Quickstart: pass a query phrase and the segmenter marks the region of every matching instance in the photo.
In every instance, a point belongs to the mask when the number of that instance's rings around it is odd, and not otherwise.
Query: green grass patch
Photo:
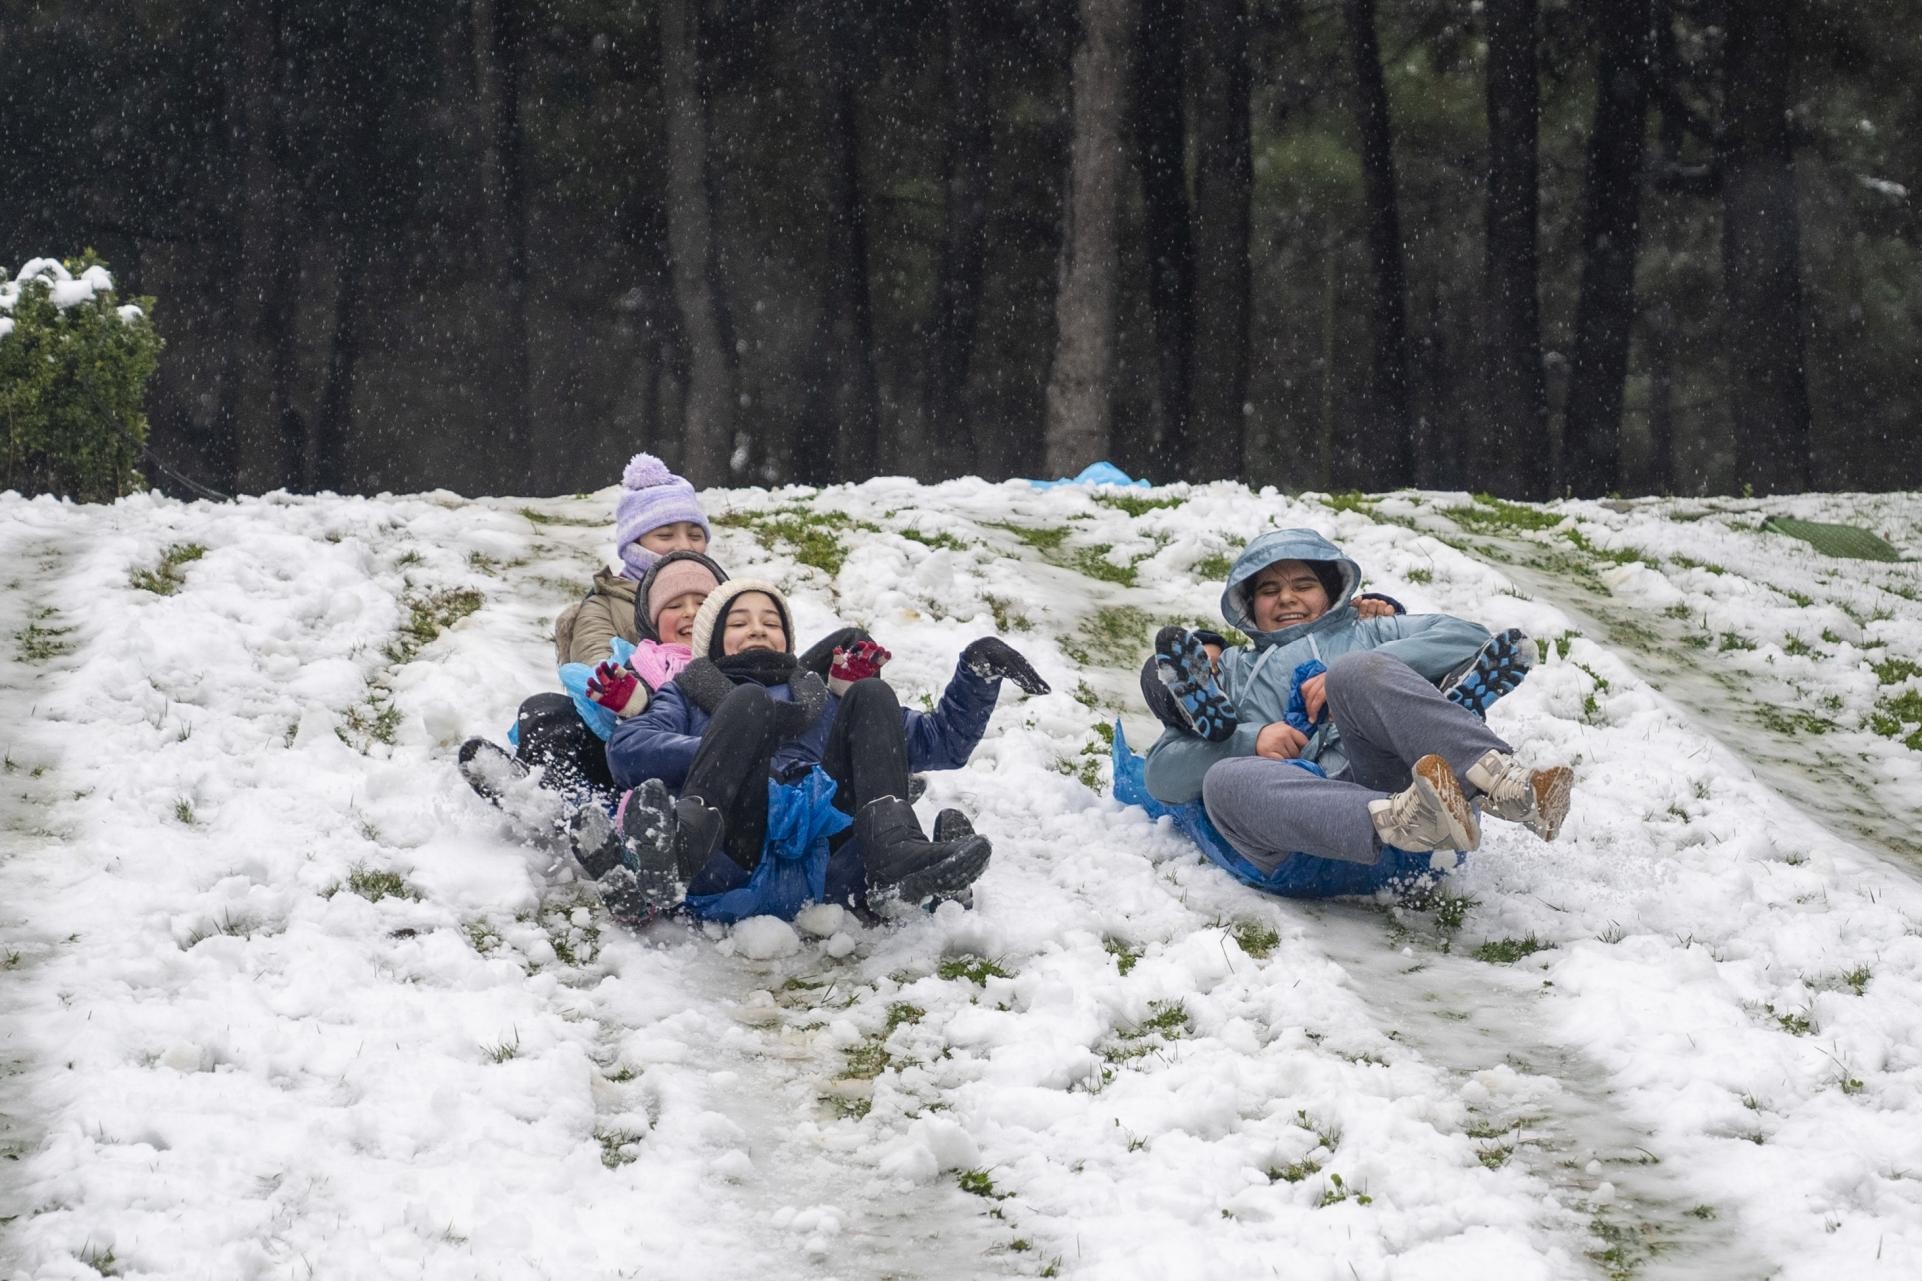
[[[341,740],[366,755],[375,743],[393,746],[403,717],[385,690],[371,686],[364,701],[348,709],[336,734]]]
[[[636,1161],[639,1157],[639,1145],[644,1136],[625,1130],[596,1130],[595,1138],[600,1148],[602,1164],[610,1170]]]
[[[1504,938],[1483,943],[1474,950],[1473,955],[1476,959],[1493,964],[1512,964],[1534,953],[1549,949],[1551,945],[1531,933],[1521,938]]]
[[[1270,1182],[1298,1183],[1319,1172],[1323,1166],[1308,1156],[1283,1166],[1269,1166],[1265,1172]]]
[[[1233,566],[1234,557],[1225,553],[1215,553],[1198,560],[1191,568],[1192,573],[1198,578],[1204,581],[1225,581]]]
[[[1187,501],[1181,497],[1167,497],[1155,498],[1122,493],[1097,493],[1092,496],[1095,502],[1121,511],[1132,517],[1139,517],[1151,511],[1178,508]]]
[[[1057,552],[1070,532],[1066,526],[1038,528],[1022,526],[1006,523],[989,523],[988,527],[1000,529],[1011,534],[1026,545],[1046,555]]]
[[[74,645],[67,638],[73,632],[74,628],[42,626],[42,622],[54,616],[52,610],[40,610],[25,628],[16,633],[16,650],[18,661],[25,663],[38,663],[70,653]]]
[[[176,799],[173,809],[174,818],[181,824],[191,826],[195,821],[195,811],[191,800],[184,798]]]
[[[1579,550],[1593,558],[1620,565],[1638,562],[1645,559],[1643,554],[1631,549],[1609,549],[1598,546],[1581,533],[1579,529],[1571,526],[1564,534],[1564,538]]]
[[[836,511],[789,507],[766,512],[735,512],[712,518],[713,523],[748,530],[766,545],[782,547],[800,563],[820,570],[831,577],[838,575],[848,555],[848,548],[841,535],[852,532],[881,533],[881,526]]]
[[[1773,732],[1789,737],[1817,736],[1829,733],[1834,727],[1828,718],[1803,710],[1779,708],[1771,705],[1764,704],[1755,708],[1756,719],[1766,728]]]
[[[521,507],[517,513],[536,526],[562,526],[588,528],[596,528],[603,527],[608,523],[605,518],[595,519],[548,514],[529,507]]]
[[[385,898],[401,898],[419,901],[422,896],[402,875],[389,870],[374,869],[362,864],[354,864],[345,880],[329,888],[324,895],[330,897],[344,889],[376,903]]]
[[[936,973],[941,979],[950,981],[964,979],[977,985],[984,985],[990,977],[1011,978],[1012,974],[995,961],[968,953],[943,958],[937,965]]]
[[[1150,647],[1157,620],[1144,610],[1131,606],[1110,606],[1101,608],[1081,622],[1074,637],[1060,641],[1061,649],[1080,666],[1131,667]]]
[[[198,544],[189,543],[171,545],[163,551],[159,565],[153,569],[137,569],[130,576],[130,584],[133,588],[164,596],[174,595],[184,584],[183,570],[185,566],[202,558],[208,549]]]
[[[1757,648],[1756,643],[1734,633],[1723,633],[1720,637],[1716,647],[1718,652],[1741,651],[1751,651]]]
[[[1317,1203],[1318,1207],[1327,1207],[1353,1199],[1358,1205],[1366,1206],[1372,1204],[1373,1198],[1363,1191],[1349,1187],[1338,1173],[1332,1173],[1328,1176],[1330,1181]]]
[[[1379,498],[1354,490],[1323,495],[1320,499],[1321,503],[1332,510],[1340,512],[1350,512],[1372,517],[1379,502]]]
[[[1034,623],[1015,608],[1011,602],[996,596],[988,595],[984,599],[989,608],[994,621],[997,633],[1004,635],[1014,632],[1027,632],[1033,629]]]
[[[1128,975],[1144,954],[1144,948],[1109,936],[1103,942],[1104,951],[1115,958],[1118,972],[1122,977]]]
[[[401,603],[408,613],[396,636],[386,647],[385,654],[390,662],[397,665],[411,661],[420,650],[457,622],[480,609],[484,601],[482,594],[475,589],[447,589],[422,595],[412,594],[403,597]]]
[[[1407,571],[1404,577],[1408,583],[1424,585],[1432,583],[1433,579],[1433,571],[1425,568],[1415,568]]]
[[[1916,676],[1922,676],[1922,666],[1913,661],[1896,658],[1891,658],[1871,665],[1879,684],[1884,685],[1898,684]]]
[[[1255,959],[1265,959],[1271,955],[1280,942],[1280,934],[1264,922],[1243,919],[1235,922],[1229,929],[1229,934],[1245,954]]]
[[[1443,514],[1465,529],[1479,533],[1498,533],[1510,531],[1535,531],[1551,529],[1561,524],[1567,517],[1530,506],[1505,501],[1484,493],[1473,495],[1472,505],[1443,508]]]
[[[898,531],[902,537],[936,550],[965,551],[969,549],[970,544],[944,531],[926,532],[917,529],[909,528]]]
[[[975,1169],[957,1173],[957,1182],[960,1190],[966,1193],[989,1199],[1004,1199],[1007,1194],[998,1192],[989,1170]]]

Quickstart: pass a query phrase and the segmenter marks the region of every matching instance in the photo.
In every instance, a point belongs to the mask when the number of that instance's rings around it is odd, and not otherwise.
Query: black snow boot
[[[499,806],[504,791],[512,784],[529,777],[529,769],[525,764],[496,744],[484,738],[476,737],[465,740],[458,752],[457,769],[477,795]]]
[[[883,797],[866,804],[855,817],[855,831],[860,841],[870,907],[890,902],[921,903],[937,895],[952,897],[979,877],[989,861],[991,846],[986,838],[970,833],[945,841],[931,841],[922,833],[909,802],[897,797]],[[951,821],[946,829],[955,830]]]
[[[689,797],[674,801],[661,781],[651,778],[625,796],[618,818],[623,850],[620,861],[627,876],[619,878],[624,884],[631,876],[633,893],[656,912],[669,909],[683,901],[689,880],[704,866],[720,843],[725,827],[720,812],[707,807],[699,798]]]

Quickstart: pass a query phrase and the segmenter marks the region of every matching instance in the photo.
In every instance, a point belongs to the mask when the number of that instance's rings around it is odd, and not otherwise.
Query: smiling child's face
[[[656,625],[659,636],[666,643],[690,644],[695,619],[708,593],[701,591],[683,593],[670,600],[661,608]]]
[[[772,598],[761,592],[744,592],[730,603],[723,624],[722,654],[732,655],[755,650],[785,651],[787,641],[781,613]]]
[[[1312,621],[1327,613],[1331,604],[1327,591],[1309,564],[1299,560],[1286,560],[1266,567],[1254,577],[1251,595],[1251,612],[1257,628],[1264,632],[1270,632]]]

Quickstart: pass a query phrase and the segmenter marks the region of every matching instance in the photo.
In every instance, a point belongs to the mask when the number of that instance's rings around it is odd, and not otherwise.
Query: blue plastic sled
[[[1375,864],[1363,864],[1300,853],[1288,854],[1274,870],[1265,872],[1236,851],[1214,827],[1200,802],[1171,806],[1154,799],[1144,786],[1144,758],[1132,752],[1118,719],[1114,726],[1112,756],[1115,798],[1146,810],[1150,817],[1169,816],[1177,828],[1197,845],[1205,857],[1245,885],[1277,896],[1309,899],[1372,894],[1386,888],[1404,888],[1437,878],[1443,871],[1432,867],[1430,854],[1407,852],[1389,847]],[[1289,761],[1290,765],[1321,775],[1321,769],[1311,762]]]

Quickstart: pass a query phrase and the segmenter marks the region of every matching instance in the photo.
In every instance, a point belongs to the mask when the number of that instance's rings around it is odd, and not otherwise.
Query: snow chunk
[[[803,933],[818,938],[827,938],[842,932],[848,927],[851,918],[848,912],[837,904],[809,904],[796,915],[794,923]]]
[[[794,954],[801,946],[800,939],[792,925],[772,916],[759,916],[743,920],[734,926],[732,937],[737,954],[752,960],[769,960]]]

